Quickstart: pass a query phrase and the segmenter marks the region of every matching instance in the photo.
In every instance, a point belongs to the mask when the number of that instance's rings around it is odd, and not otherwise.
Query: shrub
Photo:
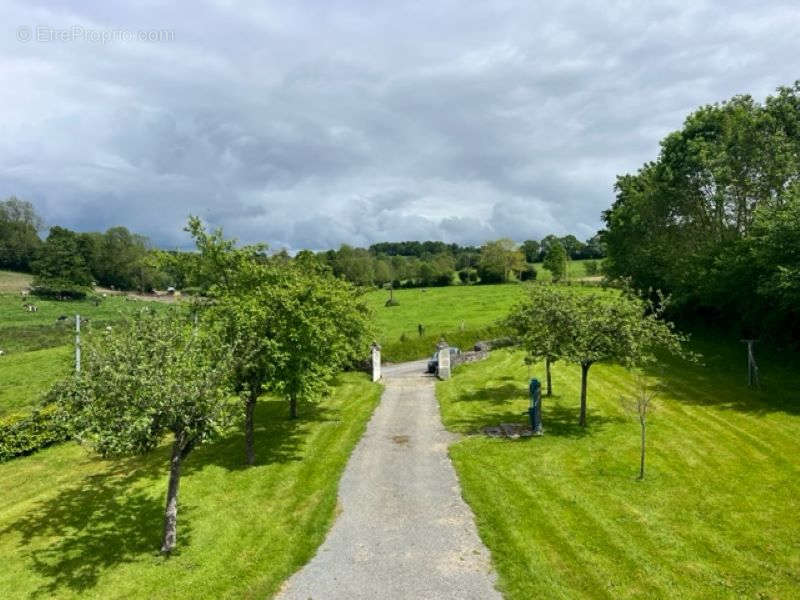
[[[594,276],[598,274],[599,270],[597,261],[584,261],[583,265],[586,276]]]
[[[469,272],[467,269],[463,269],[459,271],[458,272],[458,277],[462,284],[465,284],[469,282]]]
[[[35,410],[30,414],[25,416],[13,416],[0,420],[0,462],[19,456],[29,454],[52,444],[69,439],[70,435],[69,429],[61,418],[58,407],[52,404]]]
[[[54,279],[37,279],[36,283],[32,288],[32,293],[40,298],[61,299],[69,299],[73,300],[84,299],[91,290],[87,287],[81,286],[67,281]]]
[[[478,272],[481,283],[488,284],[503,283],[505,280],[505,273],[496,269],[484,267],[479,267]]]
[[[525,268],[520,272],[520,281],[531,281],[536,280],[537,276],[537,272],[533,264],[527,264]]]
[[[452,273],[449,272],[445,273],[441,273],[435,276],[432,281],[431,285],[436,286],[446,286],[451,285],[453,280]]]

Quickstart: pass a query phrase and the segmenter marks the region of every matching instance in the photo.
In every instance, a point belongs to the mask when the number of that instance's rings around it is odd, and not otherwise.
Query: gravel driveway
[[[456,437],[444,430],[435,398],[433,378],[424,374],[425,361],[383,367],[384,394],[347,466],[339,487],[340,514],[315,557],[286,583],[277,597],[284,600],[373,599],[499,599],[488,552],[478,537],[472,513],[461,497],[460,488],[446,448]]]

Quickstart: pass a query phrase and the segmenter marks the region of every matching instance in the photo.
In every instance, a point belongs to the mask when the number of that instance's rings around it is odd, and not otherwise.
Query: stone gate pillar
[[[372,365],[372,381],[374,382],[378,381],[381,377],[381,349],[380,345],[376,342],[374,342],[371,347]]]
[[[451,374],[450,351],[448,343],[444,340],[442,340],[437,344],[438,352],[438,364],[437,375],[440,379],[445,380],[449,379]]]

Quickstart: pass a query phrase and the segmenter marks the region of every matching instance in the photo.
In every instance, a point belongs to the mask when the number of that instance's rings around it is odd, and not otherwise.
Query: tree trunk
[[[641,419],[641,454],[639,480],[644,479],[645,473],[645,459],[646,437],[646,422],[644,418]]]
[[[253,465],[255,460],[254,449],[254,414],[257,398],[257,393],[256,389],[251,389],[248,394],[245,407],[245,433],[246,455],[246,461],[248,465]]]
[[[552,396],[552,390],[551,371],[550,366],[551,368],[551,362],[549,358],[545,358],[546,374],[546,396]]]
[[[581,363],[581,400],[579,426],[586,427],[587,390],[587,385],[588,373],[591,363]]]
[[[165,512],[163,538],[161,550],[162,554],[170,554],[176,545],[177,533],[178,497],[181,469],[181,462],[184,456],[183,440],[181,436],[177,436],[172,449],[172,454],[170,462],[170,471]]]
[[[290,419],[296,419],[298,415],[297,408],[297,399],[295,394],[290,394]]]

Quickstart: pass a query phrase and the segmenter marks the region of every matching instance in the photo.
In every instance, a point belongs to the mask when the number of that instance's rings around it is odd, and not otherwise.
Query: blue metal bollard
[[[531,402],[530,407],[528,412],[532,431],[533,431],[534,435],[542,435],[541,412],[541,385],[538,379],[532,378],[530,381],[529,390]]]

